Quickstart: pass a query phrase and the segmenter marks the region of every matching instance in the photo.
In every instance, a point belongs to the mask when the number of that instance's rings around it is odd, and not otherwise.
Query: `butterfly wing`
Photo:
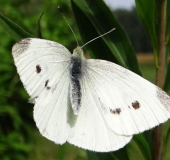
[[[34,119],[39,130],[42,135],[54,142],[58,144],[62,144],[65,143],[68,137],[70,129],[70,124],[71,120],[68,115],[72,113],[72,109],[70,104],[69,91],[69,76],[66,72],[65,74],[61,76],[56,79],[57,83],[55,86],[56,87],[51,90],[53,91],[46,90],[46,89],[42,91],[41,95],[35,100],[34,113]]]
[[[31,38],[26,38],[17,43],[13,46],[12,51],[16,67],[25,88],[29,94],[32,100],[35,104],[34,109],[34,117],[36,124],[43,136],[44,136],[51,140],[61,144],[65,142],[68,136],[69,130],[68,115],[70,111],[69,92],[69,67],[71,56],[70,52],[63,46],[55,42],[50,41],[41,39]]]
[[[81,108],[75,120],[73,120],[77,123],[73,123],[71,129],[70,128],[70,133],[67,141],[70,143],[82,148],[94,151],[101,152],[107,152],[117,150],[122,147],[130,141],[132,137],[130,136],[123,136],[115,134],[109,127],[102,113],[102,108],[98,107],[93,92],[91,88],[92,85],[91,85],[89,80],[90,78],[88,74],[85,74],[80,81],[81,87],[82,85],[81,92],[82,96],[81,103]]]
[[[87,60],[87,68],[85,72],[88,78],[89,87],[93,96],[94,102],[95,104],[101,112],[105,120],[111,129],[116,133],[122,135],[131,135],[142,132],[155,126],[166,121],[170,116],[170,97],[166,93],[156,86],[134,73],[120,66],[110,62],[102,60],[91,60]]]
[[[23,39],[14,45],[12,49],[12,54],[14,58],[15,64],[17,68],[17,70],[23,83],[25,88],[31,97],[32,98],[33,98],[39,95],[44,89],[48,87],[48,85],[51,80],[49,79],[53,77],[53,76],[58,77],[63,74],[67,69],[68,72],[69,62],[70,64],[71,55],[69,51],[63,46],[62,45],[55,42],[41,39],[33,38],[25,38],[27,39]]]

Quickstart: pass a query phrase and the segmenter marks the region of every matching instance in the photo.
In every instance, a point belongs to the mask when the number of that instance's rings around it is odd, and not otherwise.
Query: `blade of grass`
[[[10,34],[13,39],[17,41],[23,38],[30,37],[35,37],[29,33],[13,22],[4,16],[0,13],[0,23],[9,34]]]
[[[42,37],[41,26],[41,19],[44,13],[44,11],[40,16],[37,23],[37,34],[38,38],[44,38]]]

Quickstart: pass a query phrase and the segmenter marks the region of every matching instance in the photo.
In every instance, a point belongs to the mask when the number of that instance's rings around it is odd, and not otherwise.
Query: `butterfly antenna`
[[[80,47],[82,48],[86,45],[97,39],[102,37],[110,33],[116,29],[117,28],[114,28],[109,31],[91,40],[86,43],[82,46]]]
[[[78,41],[74,32],[69,24],[67,20],[63,14],[61,8],[59,6],[58,9],[61,15],[62,15],[66,22],[73,34],[75,38],[77,45],[78,46],[79,46]]]

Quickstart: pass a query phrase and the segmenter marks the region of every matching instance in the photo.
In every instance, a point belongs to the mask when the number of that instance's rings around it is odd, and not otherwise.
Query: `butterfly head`
[[[82,48],[79,46],[77,46],[73,51],[73,55],[72,56],[82,60],[85,60],[84,54]]]

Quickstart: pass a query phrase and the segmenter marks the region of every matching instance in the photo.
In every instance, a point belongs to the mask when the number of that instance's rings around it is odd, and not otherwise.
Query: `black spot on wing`
[[[47,87],[49,80],[46,80],[45,83],[45,87]]]
[[[133,102],[132,103],[132,107],[135,109],[139,109],[140,107],[140,103],[137,101]]]
[[[41,72],[41,68],[40,65],[36,65],[36,72],[39,73]]]
[[[118,116],[121,112],[121,109],[119,108],[115,108],[117,109],[110,109],[110,112],[113,114],[118,114]]]
[[[48,91],[49,90],[52,88],[48,86],[46,87]]]
[[[52,87],[48,86],[49,80],[46,80],[45,83],[45,87],[47,90],[52,89],[50,88]]]

